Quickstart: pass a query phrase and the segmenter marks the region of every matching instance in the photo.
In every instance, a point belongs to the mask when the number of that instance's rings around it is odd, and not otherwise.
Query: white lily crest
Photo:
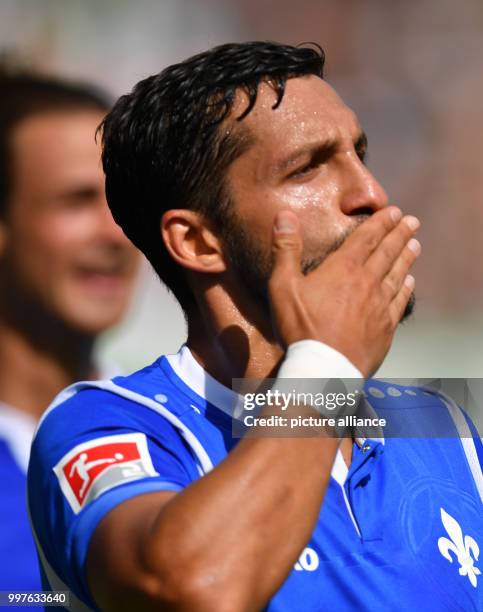
[[[451,563],[454,561],[449,551],[454,553],[455,557],[460,565],[459,572],[460,576],[468,576],[472,586],[476,588],[477,584],[477,576],[481,574],[481,570],[474,566],[474,562],[478,560],[479,554],[479,547],[476,541],[472,537],[467,535],[463,537],[463,533],[460,524],[441,507],[441,519],[447,533],[451,539],[444,537],[438,538],[438,548],[443,557]]]

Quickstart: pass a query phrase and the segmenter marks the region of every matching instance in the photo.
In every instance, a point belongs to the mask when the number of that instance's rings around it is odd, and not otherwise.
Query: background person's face
[[[345,106],[334,90],[324,81],[314,76],[288,79],[284,97],[278,109],[271,109],[277,97],[269,85],[261,84],[256,106],[243,122],[254,138],[254,144],[232,164],[227,174],[227,190],[232,203],[232,211],[223,230],[229,256],[241,279],[253,295],[265,300],[267,283],[271,268],[271,239],[273,220],[278,210],[287,209],[294,211],[300,219],[304,242],[302,269],[306,274],[318,266],[369,215],[388,204],[387,197],[383,189],[363,163],[365,148],[365,138],[353,112]],[[246,103],[244,95],[239,95],[233,116],[241,113]]]
[[[0,270],[5,286],[33,305],[38,304],[54,317],[61,320],[74,329],[84,333],[95,334],[116,323],[125,311],[132,289],[138,259],[137,252],[112,219],[104,194],[104,179],[100,162],[100,147],[94,140],[95,130],[103,116],[97,111],[39,113],[23,121],[15,128],[11,143],[13,181],[7,208],[7,218],[4,224],[6,240],[0,259]]]

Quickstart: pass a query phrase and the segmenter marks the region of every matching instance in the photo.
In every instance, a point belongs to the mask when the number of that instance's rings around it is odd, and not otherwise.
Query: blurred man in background
[[[0,469],[3,487],[0,508],[0,590],[41,589],[38,565],[25,507],[25,476],[33,431],[40,414],[61,389],[75,381],[100,376],[93,361],[94,342],[99,334],[118,322],[124,313],[132,292],[137,264],[136,251],[113,220],[105,201],[103,172],[100,163],[100,150],[95,141],[95,130],[108,108],[108,101],[101,93],[84,85],[70,84],[26,73],[13,74],[5,69],[0,75]]]

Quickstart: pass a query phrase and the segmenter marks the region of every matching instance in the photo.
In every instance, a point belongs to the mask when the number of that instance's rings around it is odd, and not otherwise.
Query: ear
[[[205,217],[199,213],[185,209],[173,209],[164,213],[161,222],[161,231],[164,243],[172,258],[183,267],[197,272],[214,273],[221,273],[227,270],[221,243],[218,237],[213,231]]]

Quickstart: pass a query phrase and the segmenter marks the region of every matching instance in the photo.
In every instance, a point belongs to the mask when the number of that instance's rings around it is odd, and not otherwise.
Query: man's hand
[[[326,343],[343,354],[366,376],[373,374],[382,362],[391,344],[394,333],[414,288],[414,279],[408,272],[421,250],[419,242],[412,238],[420,224],[414,216],[403,216],[398,208],[390,207],[375,213],[352,233],[338,250],[332,253],[316,270],[305,276],[301,273],[302,240],[297,216],[289,211],[280,211],[275,220],[273,235],[273,269],[269,284],[269,292],[275,329],[285,346],[302,339],[313,339]]]

